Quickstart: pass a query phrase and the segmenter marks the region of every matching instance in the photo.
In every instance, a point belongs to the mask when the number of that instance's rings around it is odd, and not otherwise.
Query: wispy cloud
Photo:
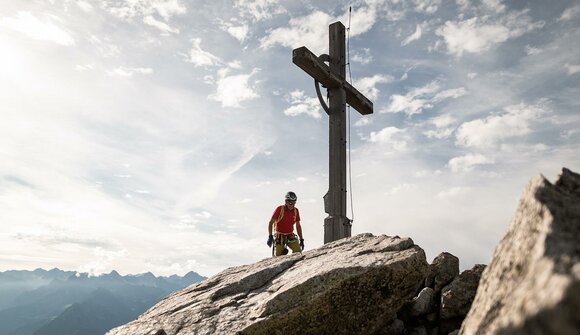
[[[240,43],[244,42],[248,36],[249,32],[249,27],[247,24],[234,22],[223,22],[220,24],[220,28],[228,33],[233,37],[237,39]]]
[[[402,112],[410,116],[421,113],[425,109],[429,109],[434,107],[434,105],[448,99],[456,99],[467,94],[467,90],[462,87],[444,90],[441,89],[441,85],[439,81],[435,80],[422,87],[414,88],[410,90],[404,95],[395,94],[390,97],[390,102],[386,109],[381,110],[381,112],[394,113]]]
[[[420,39],[422,35],[422,30],[421,25],[417,24],[415,32],[404,39],[401,43],[402,46],[405,46],[409,44],[414,41],[416,41]]]
[[[436,196],[436,199],[443,200],[451,200],[458,197],[463,196],[465,196],[470,190],[470,188],[466,187],[457,186],[455,187],[449,188],[449,189],[438,192]]]
[[[355,87],[369,99],[374,100],[379,96],[380,91],[377,87],[378,84],[384,84],[393,82],[394,78],[389,75],[385,75],[377,74],[370,77],[365,77],[354,81],[353,86]]]
[[[102,0],[102,6],[107,10],[114,15],[124,19],[130,19],[141,16],[143,17],[155,15],[160,15],[166,22],[174,16],[187,13],[187,9],[181,0],[136,0],[126,1],[106,0]]]
[[[564,65],[569,75],[572,75],[577,73],[580,72],[580,64],[566,64]]]
[[[115,69],[107,72],[109,76],[129,77],[131,77],[135,74],[139,74],[146,75],[152,74],[154,72],[152,68],[138,67],[119,67]]]
[[[286,12],[286,9],[280,5],[278,1],[274,0],[236,0],[234,6],[240,10],[243,16],[247,16],[255,21],[259,21],[266,20],[271,18],[275,15],[281,14]]]
[[[143,17],[143,22],[148,25],[156,28],[166,33],[172,33],[176,34],[179,33],[179,29],[170,27],[167,23],[158,20],[154,17],[150,15]]]
[[[561,15],[559,19],[559,21],[567,21],[571,20],[580,15],[580,4],[576,4],[576,5],[566,8]]]
[[[189,52],[187,61],[193,63],[195,67],[206,66],[214,66],[222,63],[222,61],[216,56],[211,53],[204,50],[201,47],[202,40],[199,38],[195,38],[191,40],[192,46]]]
[[[0,27],[4,27],[23,34],[34,39],[47,41],[66,46],[70,46],[75,44],[75,41],[71,35],[59,25],[63,23],[61,19],[54,15],[43,14],[43,19],[38,18],[29,12],[23,11],[19,11],[15,16],[0,18]]]
[[[416,12],[423,13],[432,14],[436,12],[441,4],[442,0],[413,0],[414,5],[415,7],[414,8]]]
[[[494,159],[485,156],[481,154],[468,154],[463,156],[455,157],[449,160],[448,165],[452,172],[464,172],[471,171],[475,166],[479,165],[492,164],[494,163]]]
[[[365,65],[370,63],[373,59],[371,52],[369,48],[363,48],[359,51],[354,52],[351,56],[351,61],[359,63]]]

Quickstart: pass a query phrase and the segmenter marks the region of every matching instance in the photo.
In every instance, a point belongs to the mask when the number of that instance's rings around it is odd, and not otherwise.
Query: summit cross
[[[324,243],[330,242],[351,236],[351,221],[346,215],[347,200],[346,173],[346,107],[347,103],[361,114],[366,115],[373,113],[373,103],[350,84],[346,81],[345,28],[341,22],[335,22],[329,26],[329,55],[324,54],[318,57],[305,47],[301,47],[293,50],[292,62],[314,78],[318,98],[323,108],[329,116],[329,189],[324,198],[324,205],[325,211],[328,215],[324,221]],[[328,89],[329,101],[328,107],[320,94],[319,82]]]

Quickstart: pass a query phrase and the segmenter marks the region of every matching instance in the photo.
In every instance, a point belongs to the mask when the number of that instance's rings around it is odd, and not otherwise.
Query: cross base
[[[333,241],[351,236],[351,220],[344,216],[334,216],[330,215],[324,219],[324,242],[325,244]]]

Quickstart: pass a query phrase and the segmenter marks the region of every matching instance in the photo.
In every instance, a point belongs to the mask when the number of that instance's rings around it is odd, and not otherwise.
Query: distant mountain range
[[[170,293],[206,279],[195,272],[190,272],[183,276],[157,277],[150,273],[122,276],[115,271],[99,276],[89,276],[88,274],[56,269],[48,270],[38,269],[33,271],[10,271],[0,272],[0,335],[102,335],[109,330],[134,319]]]

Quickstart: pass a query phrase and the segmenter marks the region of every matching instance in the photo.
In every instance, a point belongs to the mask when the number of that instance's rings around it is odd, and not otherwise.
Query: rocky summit
[[[497,247],[491,262],[483,273],[473,305],[463,324],[460,334],[470,335],[497,334],[544,334],[573,335],[580,334],[580,175],[564,168],[557,183],[552,184],[542,176],[532,179],[522,196],[514,218],[506,234]]]
[[[409,238],[363,234],[333,242],[302,254],[266,259],[254,264],[230,268],[211,278],[172,294],[132,322],[110,331],[107,335],[300,334],[345,334],[436,335],[539,334],[580,335],[580,175],[564,169],[558,181],[554,185],[541,176],[533,179],[524,193],[509,229],[497,248],[489,266],[478,264],[471,269],[459,273],[459,258],[444,251],[428,264],[423,250]]]
[[[133,322],[111,331],[107,335],[244,334],[330,334],[383,333],[396,319],[396,314],[403,304],[413,298],[423,283],[428,266],[424,251],[407,238],[362,234],[352,238],[340,240],[301,254],[267,259],[251,265],[230,268],[203,282],[172,294]]]

